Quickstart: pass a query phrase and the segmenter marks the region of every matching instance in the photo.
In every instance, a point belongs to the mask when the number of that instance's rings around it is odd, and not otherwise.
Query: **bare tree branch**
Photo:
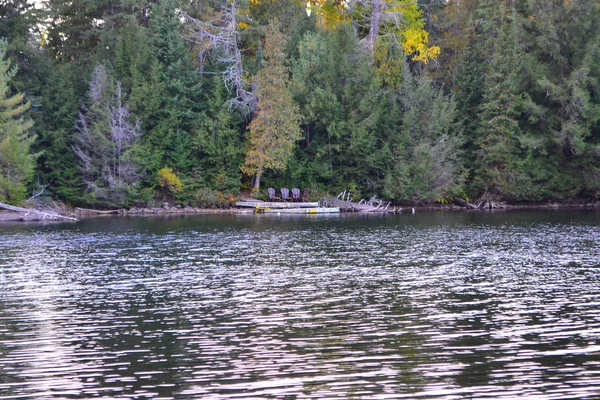
[[[186,14],[186,18],[189,23],[186,38],[199,45],[198,58],[200,62],[202,72],[207,55],[211,52],[216,52],[216,59],[227,66],[222,73],[224,83],[229,90],[235,90],[235,98],[230,100],[230,109],[238,108],[245,114],[249,114],[256,109],[256,97],[251,90],[251,86],[245,77],[247,74],[243,67],[242,52],[238,47],[239,34],[237,28],[237,2],[234,0],[228,3],[217,16],[208,21],[201,21]]]

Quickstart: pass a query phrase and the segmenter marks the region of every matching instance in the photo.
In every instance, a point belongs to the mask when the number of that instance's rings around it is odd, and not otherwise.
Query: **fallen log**
[[[42,220],[57,220],[59,219],[73,221],[79,221],[75,218],[61,215],[57,213],[51,212],[46,212],[33,209],[18,207],[3,203],[0,203],[0,208],[24,214],[26,215],[33,214],[37,216]]]
[[[90,214],[104,215],[113,214],[117,214],[122,213],[122,210],[116,209],[118,210],[102,210],[88,209],[76,207],[75,209],[77,213]]]
[[[463,199],[459,198],[454,198],[453,201],[456,204],[460,206],[465,207],[469,209],[475,209],[478,207],[468,202]]]

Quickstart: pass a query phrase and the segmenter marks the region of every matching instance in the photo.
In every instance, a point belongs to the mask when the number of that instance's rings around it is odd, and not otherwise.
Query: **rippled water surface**
[[[549,399],[600,398],[600,212],[515,212],[487,214],[474,213],[383,216],[346,215],[321,217],[221,216],[173,218],[93,219],[74,224],[0,226],[0,398],[196,398],[219,399],[271,398],[288,399],[353,398],[378,399],[409,398],[531,398]]]

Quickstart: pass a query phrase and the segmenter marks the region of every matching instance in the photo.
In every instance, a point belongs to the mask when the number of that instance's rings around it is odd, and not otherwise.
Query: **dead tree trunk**
[[[458,205],[470,209],[475,209],[478,208],[474,205],[460,198],[454,198],[453,202]]]
[[[60,220],[79,221],[75,218],[61,215],[57,213],[48,212],[40,211],[33,209],[18,207],[3,203],[0,203],[0,207],[7,210],[21,213],[26,215],[33,214],[37,216],[42,220]]]

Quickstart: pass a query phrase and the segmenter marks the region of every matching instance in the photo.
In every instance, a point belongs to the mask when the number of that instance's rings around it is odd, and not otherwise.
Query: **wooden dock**
[[[236,203],[237,207],[265,209],[267,208],[272,209],[286,209],[309,208],[315,208],[319,207],[319,202],[273,202],[251,201],[241,201]]]
[[[315,208],[290,208],[284,209],[286,208],[280,209],[258,209],[258,212],[274,214],[312,214],[324,214],[339,213],[340,209],[337,207],[317,207]]]

